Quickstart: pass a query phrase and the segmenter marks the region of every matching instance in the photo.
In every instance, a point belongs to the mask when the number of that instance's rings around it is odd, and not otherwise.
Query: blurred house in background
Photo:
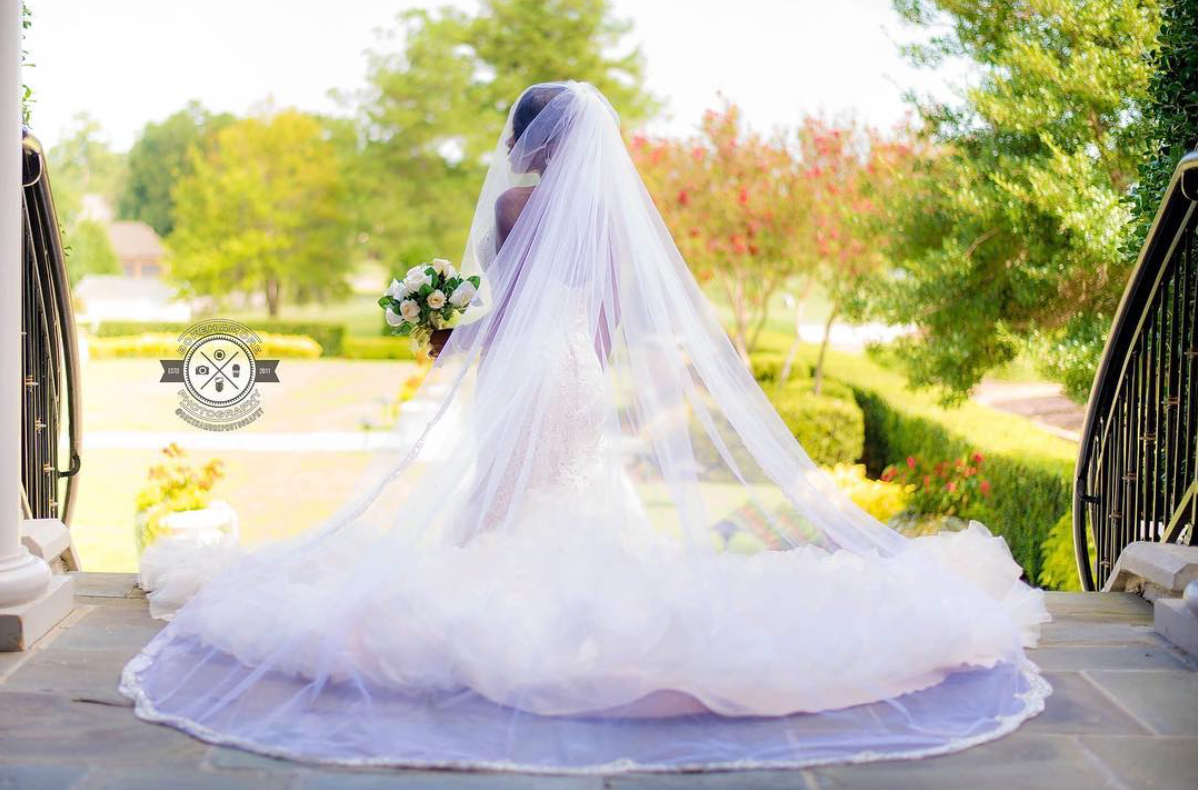
[[[86,275],[73,290],[78,315],[77,320],[82,324],[95,326],[107,320],[131,321],[184,322],[190,321],[192,313],[189,302],[176,300],[177,289],[154,276],[104,275]]]
[[[146,223],[139,221],[114,221],[107,228],[110,241],[125,275],[134,278],[159,278],[163,272],[164,250],[158,234]]]

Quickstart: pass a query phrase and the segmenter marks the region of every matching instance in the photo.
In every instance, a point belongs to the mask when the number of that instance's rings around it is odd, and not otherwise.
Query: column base
[[[20,604],[0,608],[0,652],[13,652],[27,650],[74,609],[74,578],[64,575],[51,576],[48,586],[38,597]]]

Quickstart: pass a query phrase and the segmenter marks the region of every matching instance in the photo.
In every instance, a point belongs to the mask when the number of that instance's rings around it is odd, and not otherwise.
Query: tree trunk
[[[809,277],[801,289],[796,301],[794,321],[794,339],[785,359],[780,376],[782,382],[789,381],[801,342],[800,332],[802,319],[805,309],[805,304],[811,293],[814,283],[814,278]]]
[[[271,278],[266,281],[265,294],[269,317],[273,319],[277,318],[279,313],[281,290],[281,285],[277,279]]]
[[[834,304],[830,313],[825,323],[823,337],[820,347],[814,375],[813,390],[813,394],[819,395],[821,390],[826,353],[830,340],[830,331],[839,311],[839,304]]]

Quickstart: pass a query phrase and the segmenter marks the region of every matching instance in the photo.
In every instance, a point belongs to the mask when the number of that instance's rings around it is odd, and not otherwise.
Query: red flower
[[[684,189],[679,191],[677,198],[678,202],[681,206],[685,206],[689,205],[689,196],[688,191]]]
[[[977,464],[981,464],[983,462],[984,458],[980,451],[975,451],[971,457],[973,461]]]
[[[983,495],[989,495],[991,488],[991,484],[986,480],[982,480],[979,487]]]
[[[950,493],[955,492],[957,485],[954,481],[950,481],[944,486]]]
[[[747,205],[749,196],[747,187],[741,187],[739,193],[739,201],[741,205]]]
[[[916,459],[912,456],[908,456],[906,460],[907,467],[914,469],[916,465]]]

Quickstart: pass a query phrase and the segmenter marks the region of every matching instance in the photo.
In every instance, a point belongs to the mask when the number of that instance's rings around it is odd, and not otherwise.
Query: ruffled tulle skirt
[[[126,669],[121,686],[144,718],[172,724],[200,737],[280,756],[339,763],[489,767],[568,772],[803,765],[943,753],[999,736],[1041,710],[1049,688],[1023,653],[1047,618],[1042,593],[1023,584],[1005,543],[975,523],[964,531],[911,540],[893,557],[809,547],[744,555],[681,546],[676,542],[593,529],[552,527],[548,519],[511,534],[485,534],[462,546],[443,545],[403,554],[378,578],[363,579],[358,556],[381,537],[365,530],[308,565],[281,564],[272,578],[262,578],[262,562],[241,562],[211,583]]]

